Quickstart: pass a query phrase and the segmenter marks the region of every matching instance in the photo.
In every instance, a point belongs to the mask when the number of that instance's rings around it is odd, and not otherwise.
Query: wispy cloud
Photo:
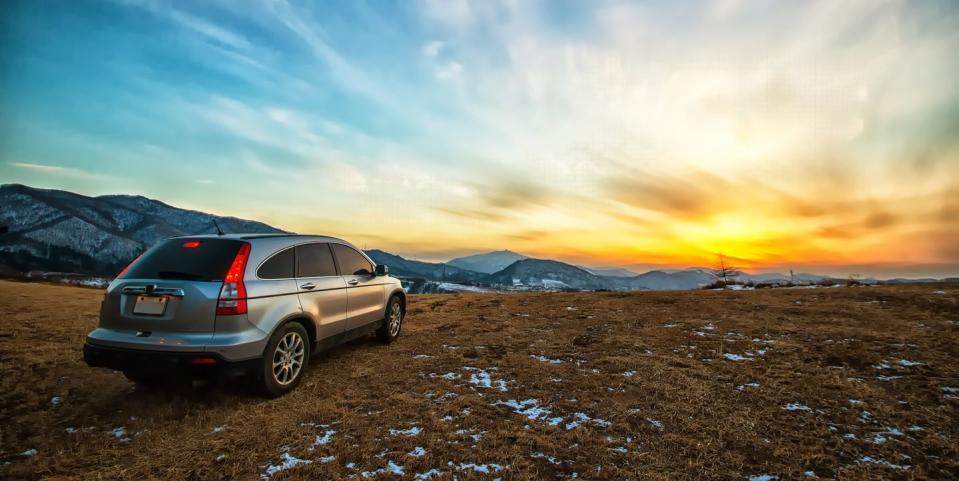
[[[101,178],[105,178],[104,175],[91,172],[78,168],[53,165],[22,162],[15,162],[8,162],[8,164],[14,167],[44,174],[67,177],[91,179]]]

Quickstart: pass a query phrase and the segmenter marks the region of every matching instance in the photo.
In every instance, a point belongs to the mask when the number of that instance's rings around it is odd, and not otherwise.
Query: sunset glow
[[[950,1],[673,2],[431,1],[387,3],[189,2],[118,0],[99,2],[62,2],[59,8],[17,1],[3,17],[0,86],[0,176],[4,181],[92,194],[131,193],[156,198],[176,206],[259,220],[291,231],[339,235],[360,244],[423,260],[443,259],[502,248],[583,265],[644,268],[711,265],[721,252],[749,270],[812,270],[831,275],[959,276],[959,9]]]

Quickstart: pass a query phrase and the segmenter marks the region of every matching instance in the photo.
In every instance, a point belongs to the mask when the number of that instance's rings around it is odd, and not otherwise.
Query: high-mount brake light
[[[115,278],[119,278],[123,276],[129,269],[142,255],[143,254],[139,255],[132,261],[121,270],[115,277]]]
[[[224,278],[218,300],[216,311],[216,315],[235,315],[247,313],[247,308],[246,291],[244,281],[244,275],[250,251],[250,243],[243,243],[239,249],[231,265]]]
[[[194,241],[188,241],[183,244],[184,249],[185,248],[196,248],[200,246],[200,241],[192,240]]]

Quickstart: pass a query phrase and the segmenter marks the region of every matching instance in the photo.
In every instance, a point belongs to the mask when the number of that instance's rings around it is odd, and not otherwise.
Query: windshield
[[[222,281],[234,258],[243,242],[238,240],[209,238],[194,239],[184,238],[175,238],[162,241],[149,250],[141,257],[120,277],[125,278],[171,279],[200,281]]]

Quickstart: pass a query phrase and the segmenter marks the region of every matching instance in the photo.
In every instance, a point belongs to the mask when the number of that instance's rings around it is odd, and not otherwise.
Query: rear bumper
[[[173,352],[118,348],[97,346],[86,343],[83,348],[84,362],[91,367],[101,367],[115,370],[139,373],[147,373],[163,375],[205,375],[238,376],[254,373],[260,364],[259,358],[236,362],[230,362],[218,354],[207,352]]]

